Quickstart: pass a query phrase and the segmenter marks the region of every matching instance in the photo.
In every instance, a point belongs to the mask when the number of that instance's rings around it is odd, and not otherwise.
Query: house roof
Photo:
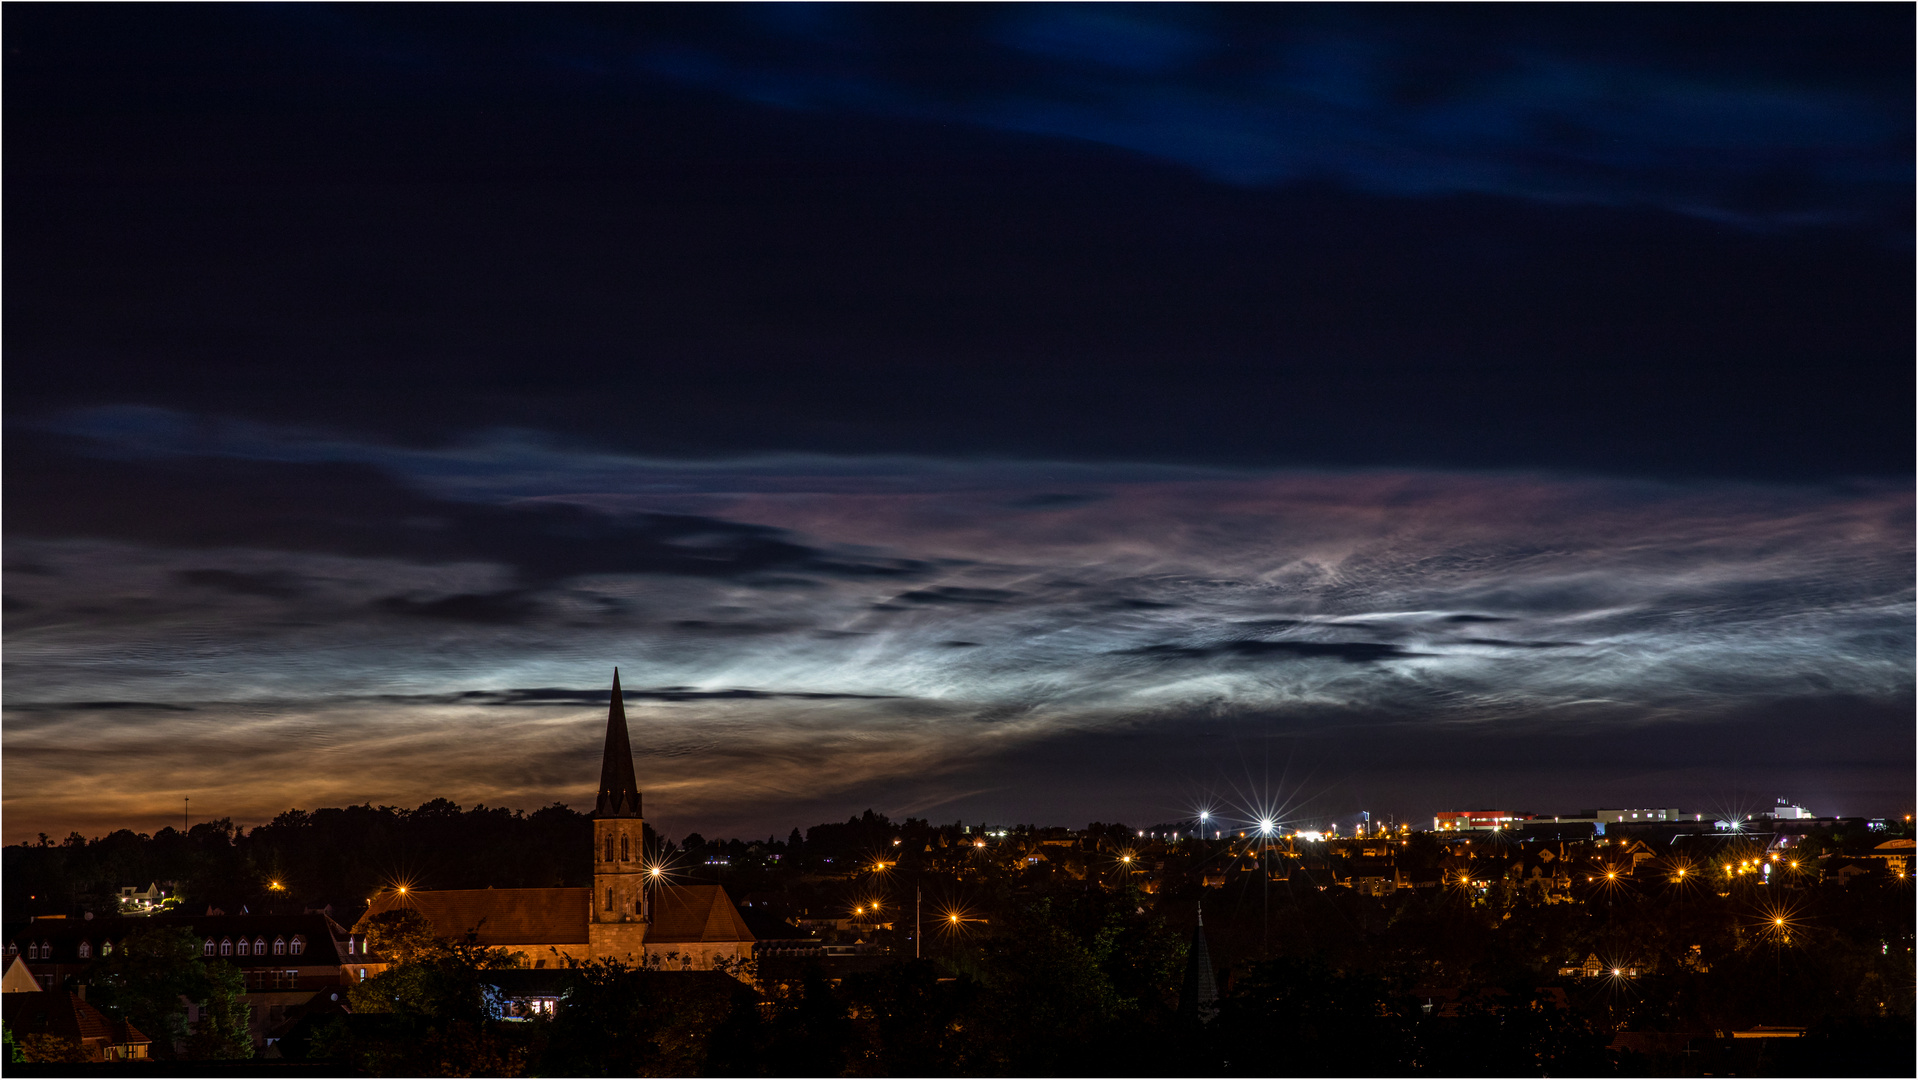
[[[184,927],[203,937],[275,941],[279,937],[301,936],[306,943],[301,955],[225,956],[220,958],[241,967],[331,966],[342,963],[335,941],[347,932],[322,913],[308,913],[299,915],[157,915],[145,917],[112,917],[84,920],[42,920],[11,928],[5,938],[10,947],[23,948],[29,942],[37,941],[53,945],[52,955],[41,962],[72,964],[89,962],[79,957],[77,948],[83,940],[92,943],[95,958],[101,941],[122,942],[131,931],[145,926]]]
[[[746,924],[722,886],[715,885],[669,885],[658,890],[650,900],[651,923],[646,935],[647,945],[704,942],[751,942],[758,940]]]
[[[16,955],[6,969],[4,976],[0,978],[0,992],[6,993],[29,992],[38,992],[44,989],[30,971],[21,957]]]
[[[583,888],[522,888],[514,889],[414,890],[402,895],[388,891],[375,898],[355,929],[364,928],[367,919],[389,910],[408,909],[419,912],[442,938],[470,938],[475,944],[491,947],[534,945],[584,944],[589,941],[590,890]]]
[[[51,1034],[84,1044],[90,1039],[113,1045],[153,1042],[128,1021],[111,1019],[69,990],[11,993],[0,995],[0,1012],[10,1029],[25,1034]]]

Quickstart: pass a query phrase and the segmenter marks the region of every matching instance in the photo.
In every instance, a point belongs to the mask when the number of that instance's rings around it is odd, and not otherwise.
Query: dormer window
[[[83,960],[92,958],[92,950],[90,942],[83,940],[78,947],[78,957]]]
[[[247,956],[250,952],[250,947],[248,942],[243,938],[237,942],[237,955],[242,956]]]
[[[254,955],[259,956],[266,956],[266,943],[264,938],[256,938],[253,947]]]
[[[345,950],[347,955],[354,955],[355,951],[355,940],[350,934],[345,943]]]
[[[287,946],[286,939],[282,936],[276,938],[273,944],[273,955],[278,956],[285,955]]]
[[[290,951],[292,955],[302,955],[305,947],[305,941],[303,936],[296,935],[291,939],[290,946]]]
[[[216,954],[217,945],[213,938],[209,938],[205,940],[203,948],[203,956],[212,956]]]
[[[220,943],[220,955],[224,957],[233,955],[234,947],[232,939],[228,938],[223,938]]]
[[[37,943],[30,942],[27,948],[27,958],[30,960],[35,960],[39,958],[39,952]]]
[[[113,949],[113,944],[107,940],[103,940],[100,949],[100,954],[102,957],[111,956]]]

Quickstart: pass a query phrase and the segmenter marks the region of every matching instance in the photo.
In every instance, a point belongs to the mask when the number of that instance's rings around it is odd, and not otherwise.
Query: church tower
[[[641,797],[637,786],[618,673],[615,669],[606,733],[601,779],[594,816],[594,868],[589,936],[592,956],[633,964],[643,959],[647,917]]]

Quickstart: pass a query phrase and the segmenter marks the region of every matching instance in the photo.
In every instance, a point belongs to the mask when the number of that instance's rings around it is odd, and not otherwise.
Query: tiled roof
[[[7,943],[23,951],[30,941],[54,945],[52,957],[38,961],[68,964],[88,962],[78,957],[78,945],[83,941],[89,942],[97,959],[101,941],[122,942],[131,931],[144,926],[186,927],[202,938],[263,939],[270,944],[277,937],[303,936],[305,943],[302,955],[228,956],[221,958],[242,968],[263,967],[333,966],[341,963],[334,936],[345,937],[345,930],[321,913],[294,915],[159,915],[144,917],[110,917],[88,920],[43,920],[12,928],[6,936]]]
[[[589,942],[590,891],[583,888],[423,890],[401,895],[386,893],[376,898],[361,921],[386,911],[405,908],[418,911],[442,937],[459,938],[471,933],[477,945],[496,946],[583,944]],[[751,942],[756,939],[721,885],[681,885],[661,887],[650,899],[651,924],[646,933],[646,943]]]
[[[646,935],[647,945],[701,942],[751,942],[756,940],[722,886],[716,885],[663,886],[650,900],[651,923]]]
[[[21,1033],[54,1035],[84,1043],[88,1040],[98,1040],[114,1045],[133,1043],[152,1043],[150,1039],[128,1022],[111,1020],[72,991],[16,992],[0,996],[0,1008],[9,1027]]]
[[[462,938],[471,933],[476,944],[492,946],[583,944],[589,941],[590,894],[587,888],[525,888],[517,889],[417,890],[403,895],[387,892],[375,898],[358,926],[363,929],[366,919],[389,910],[408,909],[418,911],[442,937]]]

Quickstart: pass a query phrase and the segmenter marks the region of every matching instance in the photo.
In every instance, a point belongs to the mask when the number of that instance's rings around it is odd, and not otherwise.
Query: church
[[[424,917],[437,935],[520,954],[529,968],[568,967],[597,960],[672,969],[723,969],[750,958],[755,939],[722,885],[678,883],[644,859],[642,797],[638,789],[618,673],[615,669],[597,802],[593,816],[593,887],[444,890],[389,890],[376,897],[355,929],[363,933],[370,918],[393,909],[411,909]]]

